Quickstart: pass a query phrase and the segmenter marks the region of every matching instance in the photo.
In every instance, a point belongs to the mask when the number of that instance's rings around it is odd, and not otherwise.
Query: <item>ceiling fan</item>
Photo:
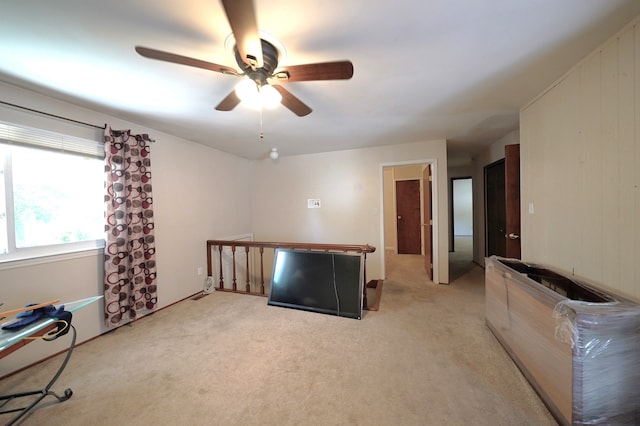
[[[247,96],[261,98],[263,103],[280,103],[297,115],[302,116],[308,115],[313,110],[278,83],[320,80],[329,80],[350,79],[353,74],[353,65],[349,60],[278,67],[279,51],[272,43],[260,37],[252,0],[221,0],[235,40],[234,52],[236,61],[240,71],[230,67],[146,47],[136,46],[135,50],[144,57],[208,70],[221,73],[245,78],[242,84],[248,92],[244,92],[240,85],[222,100],[214,109],[221,111],[231,111]]]

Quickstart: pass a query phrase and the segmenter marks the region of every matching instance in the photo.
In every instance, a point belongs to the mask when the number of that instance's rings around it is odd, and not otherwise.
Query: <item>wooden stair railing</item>
[[[382,286],[382,279],[366,281],[366,254],[375,252],[376,248],[367,244],[363,245],[335,244],[309,243],[274,242],[228,240],[207,240],[207,277],[214,277],[213,253],[214,247],[218,253],[217,266],[219,274],[217,284],[214,288],[218,291],[223,291],[261,296],[266,297],[264,270],[264,248],[274,249],[280,248],[323,251],[352,252],[364,254],[365,263],[364,268],[363,303],[363,309],[370,310],[378,310]],[[259,289],[253,292],[251,288],[250,249],[258,250],[259,258]],[[243,290],[238,289],[236,265],[236,253],[238,248],[244,248],[244,261],[246,277]],[[224,280],[223,249],[229,246],[231,253],[231,288],[225,287]],[[367,298],[367,288],[375,288],[374,302],[369,306]]]

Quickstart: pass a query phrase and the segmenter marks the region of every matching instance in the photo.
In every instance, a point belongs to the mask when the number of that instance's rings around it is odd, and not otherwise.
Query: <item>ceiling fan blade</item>
[[[279,85],[270,85],[274,87],[282,96],[281,104],[299,116],[306,116],[312,112],[311,108],[310,108],[296,97],[290,92],[283,87]]]
[[[279,69],[275,72],[272,78],[277,81],[282,82],[311,81],[316,80],[331,80],[350,79],[353,75],[353,64],[349,61],[336,61],[332,62],[287,66]]]
[[[235,39],[237,47],[243,62],[255,69],[263,67],[263,59],[261,39],[259,35],[257,21],[255,13],[254,5],[252,0],[221,0],[224,9]]]
[[[216,110],[221,111],[230,111],[234,109],[241,101],[233,89],[215,108]]]
[[[225,66],[201,60],[180,55],[149,48],[138,46],[135,47],[136,52],[145,57],[152,59],[194,67],[213,71],[225,74],[238,75],[238,73],[235,69]]]

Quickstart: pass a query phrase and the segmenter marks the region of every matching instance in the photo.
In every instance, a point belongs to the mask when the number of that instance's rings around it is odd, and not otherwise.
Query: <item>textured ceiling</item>
[[[0,80],[24,87],[250,159],[264,158],[274,146],[283,156],[447,138],[453,161],[461,161],[482,146],[518,128],[519,109],[640,13],[639,0],[405,0],[383,1],[359,0],[255,0],[259,28],[280,40],[286,48],[283,66],[348,59],[355,65],[352,80],[292,82],[285,87],[314,110],[310,115],[300,118],[282,106],[260,113],[240,105],[228,113],[213,109],[233,88],[239,77],[142,58],[133,50],[136,44],[238,68],[234,59],[224,47],[231,30],[218,0],[113,0],[1,0],[0,5]],[[259,137],[261,126],[265,137]]]

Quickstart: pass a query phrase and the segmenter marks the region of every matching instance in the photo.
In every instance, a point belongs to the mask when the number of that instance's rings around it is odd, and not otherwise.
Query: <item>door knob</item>
[[[519,235],[513,234],[515,233],[511,233],[507,235],[508,238],[512,240],[516,240],[520,238]]]
[[[397,219],[402,219],[401,215],[399,215],[398,214]]]

